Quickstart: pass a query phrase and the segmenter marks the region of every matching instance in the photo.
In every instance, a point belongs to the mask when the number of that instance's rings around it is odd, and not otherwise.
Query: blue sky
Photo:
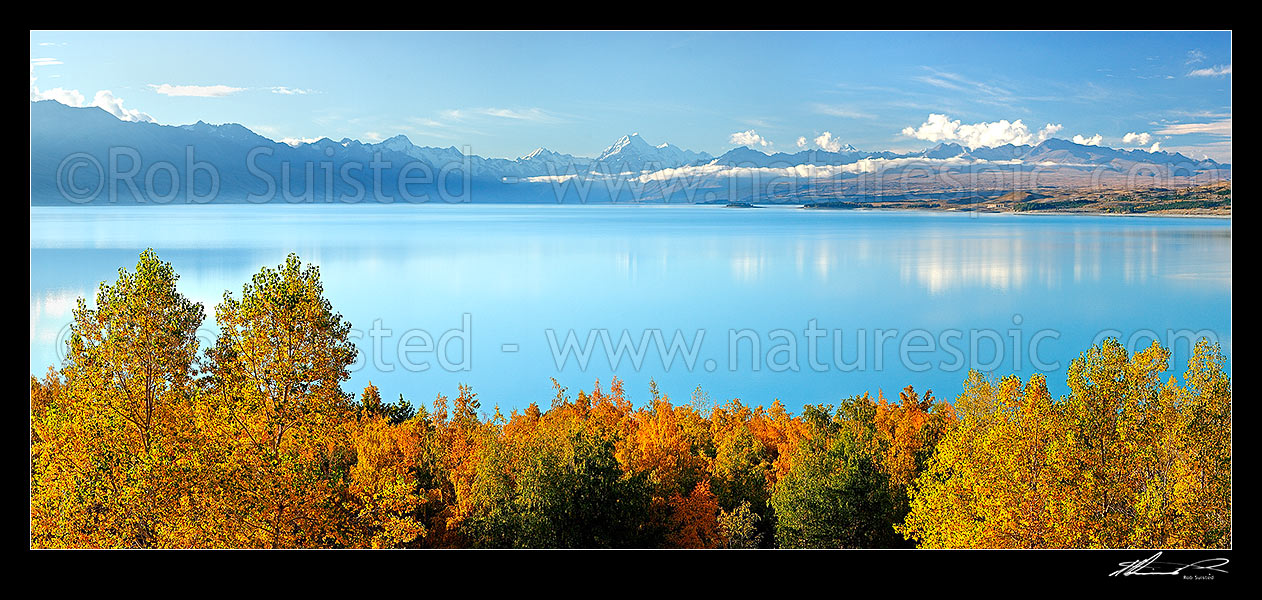
[[[32,99],[53,98],[71,104],[101,106],[121,117],[169,124],[238,122],[272,139],[354,138],[369,142],[402,133],[419,145],[468,147],[474,154],[514,158],[541,146],[581,156],[593,156],[621,135],[638,131],[647,141],[718,154],[740,144],[771,152],[850,144],[865,150],[913,150],[948,140],[977,145],[1040,140],[1048,135],[1117,147],[1152,147],[1225,161],[1231,160],[1231,34],[1227,32],[134,32],[31,32]]]

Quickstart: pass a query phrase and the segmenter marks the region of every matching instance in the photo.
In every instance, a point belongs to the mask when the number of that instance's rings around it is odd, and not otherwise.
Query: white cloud
[[[925,122],[917,128],[907,127],[902,130],[902,135],[933,142],[957,142],[969,148],[1001,146],[1005,144],[1028,145],[1044,141],[1063,127],[1059,124],[1048,124],[1038,131],[1033,133],[1020,119],[1012,122],[1004,120],[971,124],[962,124],[960,120],[951,120],[947,115],[931,113]]]
[[[1222,110],[1218,111],[1212,110],[1185,111],[1180,110],[1169,111],[1175,115],[1183,117],[1193,118],[1214,119],[1221,119],[1231,117],[1231,110]],[[1156,124],[1154,121],[1152,124]]]
[[[1222,65],[1193,70],[1186,75],[1192,77],[1220,77],[1232,74],[1232,64],[1228,64],[1224,66]]]
[[[833,138],[831,133],[826,131],[814,139],[814,143],[819,148],[831,152],[836,152],[840,149],[842,144],[840,140]]]
[[[1042,142],[1048,139],[1063,128],[1063,125],[1059,124],[1054,125],[1049,123],[1039,130],[1037,137],[1037,142]]]
[[[78,90],[59,88],[53,88],[45,91],[41,91],[33,85],[31,91],[31,101],[52,100],[71,106],[79,107],[84,105],[85,98]]]
[[[121,120],[139,122],[151,122],[154,120],[147,114],[135,109],[128,109],[123,107],[123,100],[113,95],[112,91],[106,90],[96,92],[92,105],[103,109],[112,114]]]
[[[472,108],[443,110],[440,114],[447,119],[457,121],[463,121],[475,117],[489,117],[514,120],[536,122],[551,123],[565,121],[560,117],[539,108],[518,109],[496,108]]]
[[[872,115],[847,106],[837,105],[829,105],[817,103],[813,105],[814,111],[821,114],[846,118],[859,119],[871,119],[876,118]]]
[[[1103,139],[1101,134],[1098,133],[1090,137],[1085,137],[1077,133],[1072,139],[1073,143],[1088,146],[1098,146],[1102,144]]]
[[[1124,144],[1143,145],[1147,145],[1152,138],[1151,134],[1144,132],[1140,133],[1132,132],[1128,132],[1123,136],[1122,140]]]
[[[96,92],[91,103],[86,103],[86,98],[80,91],[72,89],[56,88],[42,91],[37,87],[33,64],[31,70],[30,101],[53,100],[72,107],[96,106],[103,109],[121,120],[140,122],[153,122],[152,116],[138,110],[124,108],[122,99],[115,96],[108,90],[101,90]]]
[[[310,90],[298,88],[290,88],[283,86],[275,86],[269,89],[273,93],[285,95],[306,95],[314,92]]]
[[[808,145],[806,138],[804,136],[800,136],[796,142],[797,147],[800,148],[805,149]]]
[[[151,89],[160,94],[175,97],[224,97],[244,90],[244,88],[233,87],[225,85],[212,85],[208,86],[192,85],[175,85],[165,83],[161,84],[147,84]]]
[[[1206,56],[1200,49],[1194,49],[1187,52],[1187,59],[1186,64],[1194,64],[1205,60]]]
[[[55,58],[31,58],[30,63],[32,67],[37,66],[43,66],[58,65],[63,64],[63,62]]]
[[[1189,144],[1188,138],[1165,139],[1165,142],[1174,147],[1162,149],[1160,144],[1154,144],[1155,151],[1178,152],[1190,157],[1208,157],[1223,163],[1230,163],[1232,159],[1232,118],[1227,116],[1206,122],[1166,124],[1154,132],[1154,136],[1194,136]],[[1193,116],[1220,116],[1225,113],[1201,113]]]
[[[729,138],[729,143],[740,146],[754,146],[756,145],[764,147],[771,145],[771,142],[751,129],[743,132],[732,133]]]
[[[929,75],[914,77],[915,80],[940,88],[966,94],[972,101],[1011,108],[1019,98],[1011,91],[1005,88],[971,79],[959,74],[938,70],[928,66],[923,66],[924,70],[930,73]]]
[[[1232,120],[1229,116],[1228,118],[1206,123],[1196,123],[1174,124],[1168,125],[1156,132],[1161,135],[1211,134],[1210,135],[1230,136],[1232,128]]]
[[[1168,148],[1162,148],[1166,152],[1176,152],[1189,157],[1204,159],[1209,158],[1222,163],[1231,163],[1233,149],[1231,140],[1225,140],[1199,144],[1181,144]]]
[[[1131,148],[1134,149],[1144,149],[1143,146],[1147,146],[1154,136],[1147,132],[1127,132],[1122,139],[1123,144],[1131,146],[1138,146],[1141,148]],[[1161,142],[1155,140],[1146,150],[1153,153],[1161,151]]]

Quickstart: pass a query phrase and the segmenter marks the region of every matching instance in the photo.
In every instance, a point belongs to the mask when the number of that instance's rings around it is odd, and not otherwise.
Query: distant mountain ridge
[[[31,187],[33,204],[100,202],[99,196],[76,192],[99,185],[115,197],[120,187],[136,201],[143,201],[128,184],[156,172],[157,189],[173,178],[183,184],[170,198],[217,197],[229,202],[270,195],[291,202],[314,202],[361,193],[367,198],[405,196],[408,190],[448,199],[477,191],[480,199],[520,202],[563,201],[568,193],[580,201],[621,201],[625,191],[641,201],[738,201],[732,194],[757,193],[761,184],[725,186],[723,181],[785,169],[808,170],[816,176],[841,182],[897,165],[920,163],[958,169],[973,165],[1022,170],[1036,166],[1076,173],[1088,169],[1098,172],[1122,174],[1146,170],[1178,177],[1207,172],[1230,174],[1230,166],[1206,159],[1198,161],[1176,153],[1123,150],[1053,139],[1029,146],[1008,145],[968,149],[952,142],[909,153],[859,151],[848,144],[837,151],[815,150],[769,154],[743,145],[716,157],[665,143],[653,145],[634,133],[619,138],[594,158],[580,157],[540,148],[515,159],[480,157],[455,148],[417,146],[403,134],[370,144],[347,138],[337,141],[327,138],[291,145],[266,138],[239,124],[210,125],[204,122],[177,126],[122,121],[96,107],[78,108],[48,100],[31,103]],[[77,157],[85,165],[73,170],[66,167],[69,157]],[[100,176],[111,168],[129,177]],[[333,177],[315,176],[316,169],[333,173]],[[558,190],[561,184],[579,186],[574,190]],[[805,179],[801,186],[821,187]]]
[[[1021,161],[1025,163],[1061,163],[1067,165],[1083,165],[1100,166],[1115,161],[1157,164],[1187,164],[1197,168],[1228,167],[1210,159],[1195,160],[1178,153],[1154,152],[1139,149],[1133,150],[1116,149],[1102,146],[1087,146],[1060,139],[1053,138],[1035,145],[1006,145],[968,149],[957,143],[941,143],[929,149],[901,154],[887,151],[867,152],[856,150],[833,152],[822,150],[804,150],[793,154],[781,153],[768,154],[748,147],[737,147],[715,159],[711,163],[732,166],[781,167],[811,164],[837,166],[856,163],[862,160],[882,159],[887,160],[921,158],[942,160],[951,159],[991,161]]]

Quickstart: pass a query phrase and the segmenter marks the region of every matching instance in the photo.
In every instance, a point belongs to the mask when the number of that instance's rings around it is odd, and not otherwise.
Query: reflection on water
[[[889,331],[991,328],[1007,337],[1016,319],[1025,335],[1050,327],[1059,334],[1040,348],[1061,363],[1049,381],[1062,384],[1066,363],[1101,331],[1193,329],[1215,332],[1230,357],[1231,230],[1229,220],[1071,216],[966,215],[868,211],[737,210],[698,206],[407,206],[245,206],[32,208],[31,371],[38,374],[58,360],[58,336],[70,319],[75,298],[116,277],[118,267],[133,268],[140,249],[153,247],[177,268],[182,293],[207,305],[208,316],[226,289],[236,292],[262,265],[276,265],[291,251],[320,266],[328,297],[359,331],[377,325],[394,333],[375,349],[367,335],[357,342],[366,359],[349,384],[358,389],[370,379],[386,392],[422,401],[470,382],[490,406],[518,407],[550,396],[550,376],[575,390],[610,377],[610,368],[596,357],[585,372],[572,362],[558,372],[544,331],[607,329],[639,340],[642,329],[706,333],[699,361],[716,360],[716,369],[663,367],[651,359],[637,372],[624,361],[615,372],[643,397],[650,377],[678,397],[701,383],[716,399],[737,396],[761,404],[779,396],[790,406],[835,400],[863,390],[933,387],[948,398],[964,376],[963,370],[917,372],[899,363],[898,338],[888,344],[883,369],[815,372],[808,367],[808,341],[799,341],[796,371],[729,369],[728,341],[731,330],[759,331],[767,349],[768,332],[784,328],[800,335],[811,319],[829,331],[841,330],[851,351],[854,337]],[[469,371],[409,373],[389,358],[391,340],[414,327],[437,333],[459,325],[465,313],[472,315],[475,343]],[[1031,365],[1009,360],[997,371],[1031,373]],[[831,359],[832,339],[817,340],[821,362]],[[517,344],[518,353],[501,353],[501,344]]]
[[[934,295],[956,288],[981,286],[1001,291],[1024,288],[1031,263],[1042,272],[1048,265],[1041,263],[1021,237],[1003,237],[985,239],[949,240],[938,238],[923,240],[911,240],[907,247],[897,249],[900,260],[900,275],[904,283],[914,280]]]
[[[61,289],[42,290],[38,295],[33,290],[30,310],[31,326],[30,330],[31,342],[33,346],[37,344],[43,347],[49,347],[58,342],[57,337],[60,326],[54,328],[54,324],[66,324],[73,318],[72,312],[76,305],[76,298],[85,296],[86,292],[82,289],[71,290]]]
[[[1115,278],[1126,284],[1147,284],[1150,278],[1171,277],[1198,280],[1203,284],[1230,287],[1230,256],[1221,264],[1199,264],[1198,256],[1210,256],[1228,246],[1231,239],[1212,232],[1169,231],[1140,224],[1139,231],[1119,231],[1111,229],[1029,230],[1014,228],[997,228],[984,238],[954,237],[908,238],[890,250],[899,256],[901,282],[916,282],[934,295],[956,288],[985,287],[1000,291],[1021,290],[1028,286],[1044,290],[1060,290],[1069,276],[1072,283],[1097,282],[1106,277]],[[1177,256],[1169,256],[1170,266],[1162,267],[1167,255],[1191,253],[1184,262]],[[1188,262],[1201,267],[1200,271],[1171,271],[1189,266]]]

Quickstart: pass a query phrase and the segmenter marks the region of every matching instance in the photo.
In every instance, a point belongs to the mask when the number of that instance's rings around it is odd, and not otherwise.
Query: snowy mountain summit
[[[618,172],[654,170],[677,167],[709,161],[712,157],[708,153],[685,150],[668,143],[654,146],[646,141],[636,132],[621,137],[598,155],[594,162],[619,168]]]

